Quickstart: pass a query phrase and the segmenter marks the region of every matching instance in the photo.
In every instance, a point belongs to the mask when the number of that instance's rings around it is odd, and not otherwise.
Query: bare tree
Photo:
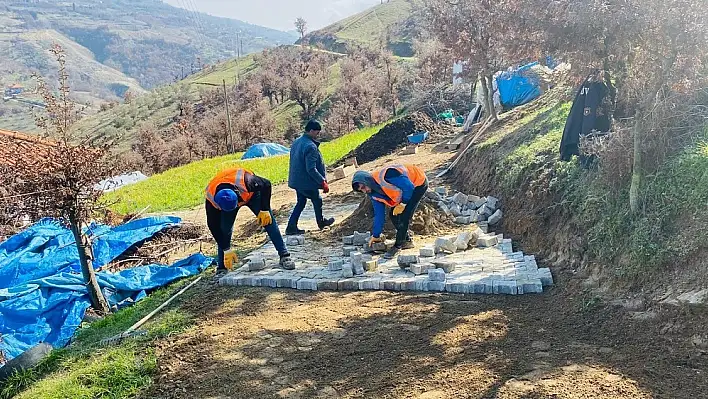
[[[82,274],[87,286],[93,307],[100,312],[109,313],[109,307],[99,288],[92,263],[92,248],[89,222],[103,206],[99,200],[101,192],[94,189],[94,185],[102,179],[111,175],[112,167],[108,157],[109,144],[98,143],[88,138],[78,137],[70,128],[78,118],[79,113],[69,97],[70,90],[65,64],[65,54],[62,48],[55,44],[50,50],[58,62],[58,91],[56,96],[42,77],[37,76],[38,92],[43,96],[46,106],[46,114],[37,118],[37,125],[44,130],[51,143],[46,150],[46,155],[34,158],[30,164],[21,158],[0,175],[0,186],[11,187],[15,195],[11,200],[3,199],[3,206],[13,208],[19,213],[25,214],[36,220],[41,217],[57,217],[68,225],[74,237],[74,244],[78,252]]]
[[[305,35],[307,31],[307,22],[302,17],[298,17],[295,21],[294,24],[296,28],[296,29],[301,36],[301,40]]]

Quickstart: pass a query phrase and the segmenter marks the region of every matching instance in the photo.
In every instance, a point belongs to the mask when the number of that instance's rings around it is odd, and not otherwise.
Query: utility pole
[[[228,97],[226,89],[225,79],[222,79],[223,86],[224,96],[226,111],[228,131],[228,141],[230,141],[230,147],[228,142],[227,147],[230,153],[234,153],[234,143],[231,123],[229,110],[228,103]]]
[[[240,81],[240,70],[239,66],[241,54],[240,47],[239,42],[240,44],[240,31],[238,31],[237,34],[237,40],[236,44],[237,50],[236,67],[237,75],[237,83],[241,82]]]

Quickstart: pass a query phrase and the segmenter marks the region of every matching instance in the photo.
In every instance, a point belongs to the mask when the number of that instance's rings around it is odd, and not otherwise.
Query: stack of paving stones
[[[480,197],[473,195],[469,195],[459,192],[449,196],[446,187],[438,187],[433,190],[427,192],[426,196],[429,202],[437,203],[438,208],[446,214],[453,217],[456,224],[465,225],[476,224],[486,233],[489,226],[497,225],[501,220],[503,216],[498,199],[492,196]]]
[[[285,288],[304,290],[336,290],[345,291],[368,290],[443,292],[470,294],[500,294],[517,295],[543,292],[543,287],[554,284],[549,268],[539,268],[533,255],[513,251],[511,240],[492,233],[487,233],[477,226],[470,226],[470,230],[454,236],[437,237],[434,244],[411,250],[406,250],[396,259],[385,261],[377,254],[390,248],[391,242],[382,243],[375,248],[368,248],[370,232],[358,233],[343,237],[341,245],[315,242],[289,246],[292,257],[297,266],[295,270],[283,270],[277,267],[278,259],[277,252],[270,243],[253,252],[246,258],[243,266],[219,279],[221,285]]]

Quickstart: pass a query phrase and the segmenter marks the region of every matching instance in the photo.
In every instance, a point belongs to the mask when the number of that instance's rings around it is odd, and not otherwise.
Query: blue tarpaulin
[[[248,148],[248,149],[244,154],[241,159],[248,159],[266,157],[289,154],[290,150],[286,147],[282,145],[274,143],[260,143],[258,144],[254,144]]]
[[[531,69],[539,63],[533,62],[511,71],[506,71],[500,74],[496,79],[501,103],[506,108],[510,108],[522,105],[533,100],[541,95],[540,83],[538,78]]]
[[[40,342],[46,342],[58,347],[65,346],[80,324],[90,303],[88,292],[81,275],[77,252],[71,232],[55,221],[43,220],[0,244],[0,349],[8,360],[13,358]],[[200,254],[195,254],[170,266],[152,264],[125,270],[118,273],[100,272],[96,274],[99,285],[110,304],[119,306],[142,299],[147,291],[167,284],[177,279],[198,273],[211,264],[211,259]],[[94,264],[96,268],[106,265],[132,246],[148,239],[158,232],[179,223],[181,219],[173,217],[156,217],[142,219],[113,228],[102,225],[92,225],[88,232],[93,238]]]

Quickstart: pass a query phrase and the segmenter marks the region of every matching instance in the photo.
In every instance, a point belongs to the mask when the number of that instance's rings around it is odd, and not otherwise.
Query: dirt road
[[[398,293],[311,293],[286,290],[223,288],[210,289],[185,306],[199,318],[198,325],[186,334],[162,342],[159,348],[159,380],[143,397],[162,398],[585,398],[702,398],[708,388],[708,357],[677,339],[691,333],[693,326],[675,323],[670,312],[652,320],[636,321],[622,308],[592,305],[560,289],[537,296],[518,297],[439,295],[410,295]]]
[[[204,283],[195,295],[182,306],[196,318],[196,326],[186,332],[158,343],[158,377],[144,398],[501,398],[608,398],[708,398],[708,355],[702,327],[708,324],[706,309],[637,309],[608,304],[582,291],[573,270],[555,270],[557,286],[541,295],[525,295],[517,297],[441,294],[419,294],[376,292],[306,292],[260,288],[217,287],[213,281]],[[430,169],[449,159],[449,154],[434,154],[429,151],[409,159]],[[273,208],[289,205],[283,185],[275,189]],[[341,195],[350,190],[348,180],[333,183],[333,194]],[[371,169],[390,160],[382,160],[364,168]],[[318,239],[333,239],[320,232]]]

